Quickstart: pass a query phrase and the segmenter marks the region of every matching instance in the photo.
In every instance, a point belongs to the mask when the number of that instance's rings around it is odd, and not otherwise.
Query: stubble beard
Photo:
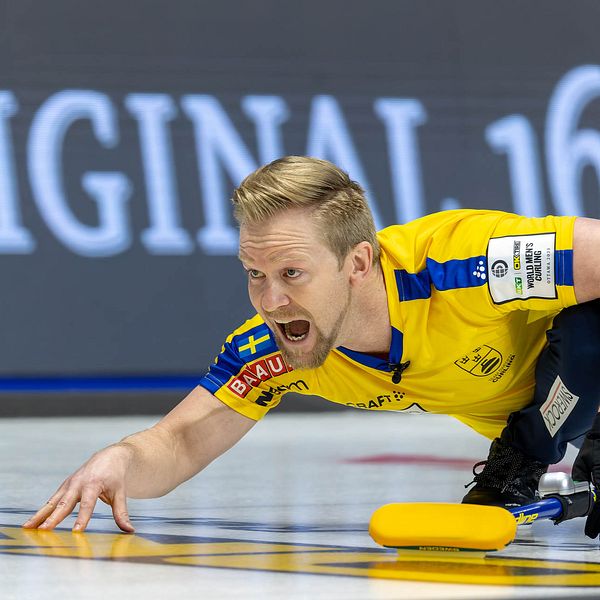
[[[311,328],[315,328],[316,338],[314,346],[309,352],[295,351],[286,344],[284,340],[279,340],[279,349],[286,362],[294,369],[315,369],[323,365],[329,354],[336,347],[336,343],[340,331],[349,309],[351,297],[351,292],[349,288],[344,306],[334,324],[328,336],[311,320]],[[275,336],[280,337],[279,331]]]

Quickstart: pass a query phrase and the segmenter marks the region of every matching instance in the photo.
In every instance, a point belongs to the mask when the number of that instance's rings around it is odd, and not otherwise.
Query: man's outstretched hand
[[[95,454],[71,476],[67,478],[48,501],[23,527],[51,530],[72,513],[79,502],[79,512],[72,530],[81,532],[87,527],[98,499],[111,506],[114,520],[122,531],[132,533],[134,529],[129,519],[127,507],[127,496],[135,498],[152,498],[164,495],[197,473],[218,456],[233,446],[257,422],[228,407],[204,388],[197,386],[155,426],[137,433]]]
[[[79,512],[72,531],[84,531],[89,522],[98,499],[111,506],[114,519],[119,528],[125,532],[132,533],[134,529],[129,519],[127,504],[126,478],[131,459],[131,450],[126,444],[120,443],[108,447],[95,454],[73,474],[65,480],[44,506],[31,518],[23,524],[23,528],[38,528],[44,530],[52,530],[74,511],[75,506],[79,503]]]
[[[600,414],[596,416],[592,427],[586,436],[579,452],[574,462],[572,470],[572,476],[575,481],[588,481],[594,484],[598,493],[600,485]],[[596,538],[600,533],[600,499],[597,499],[592,511],[587,518],[585,528],[585,534],[592,539]]]

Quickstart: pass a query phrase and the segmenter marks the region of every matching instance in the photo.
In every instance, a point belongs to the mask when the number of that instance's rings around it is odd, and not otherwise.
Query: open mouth
[[[292,342],[299,342],[305,339],[309,333],[310,325],[309,321],[303,320],[295,320],[287,322],[277,322],[278,327],[285,337],[288,340]]]

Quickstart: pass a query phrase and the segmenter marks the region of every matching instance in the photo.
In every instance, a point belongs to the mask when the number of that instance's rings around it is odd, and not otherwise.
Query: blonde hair
[[[325,242],[338,259],[340,267],[351,248],[363,241],[370,243],[373,249],[373,264],[378,264],[380,252],[373,217],[361,186],[340,169],[330,162],[316,158],[297,156],[288,156],[276,160],[260,168],[245,178],[233,194],[234,216],[240,224],[261,222],[284,210],[292,208],[312,208],[312,216],[319,227]]]

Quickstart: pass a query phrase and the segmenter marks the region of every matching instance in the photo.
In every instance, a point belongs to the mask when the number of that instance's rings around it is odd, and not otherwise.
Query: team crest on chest
[[[501,353],[497,350],[487,345],[482,345],[477,347],[470,352],[454,362],[455,365],[473,375],[479,377],[484,377],[493,374],[499,368],[502,363],[503,358]]]

